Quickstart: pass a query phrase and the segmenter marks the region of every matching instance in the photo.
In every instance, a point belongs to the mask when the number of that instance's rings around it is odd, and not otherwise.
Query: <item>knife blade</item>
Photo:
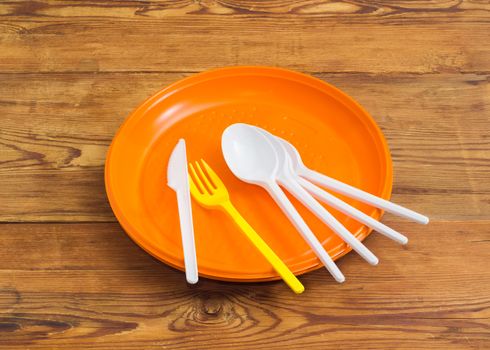
[[[192,215],[187,164],[186,148],[185,139],[180,139],[171,154],[169,160],[167,168],[167,185],[176,192],[183,249],[186,279],[188,283],[193,284],[197,283],[198,279],[198,271],[194,235]]]

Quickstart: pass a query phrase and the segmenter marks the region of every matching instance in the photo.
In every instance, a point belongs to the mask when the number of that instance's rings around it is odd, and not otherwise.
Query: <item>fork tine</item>
[[[194,180],[190,174],[188,174],[189,180],[189,185],[191,194],[195,197],[200,195],[202,194],[200,190],[195,183]]]
[[[204,159],[201,159],[201,163],[202,163],[208,175],[208,176],[214,185],[215,188],[222,187],[224,186],[221,180],[211,167],[210,167]]]
[[[197,171],[199,174],[201,179],[204,183],[211,194],[215,189],[213,185],[211,183],[206,174],[202,169],[198,161],[195,162],[197,170]]]
[[[201,194],[205,194],[207,192],[204,186],[196,172],[192,163],[188,163],[191,175],[190,173],[191,176],[188,176],[191,178],[192,182]]]

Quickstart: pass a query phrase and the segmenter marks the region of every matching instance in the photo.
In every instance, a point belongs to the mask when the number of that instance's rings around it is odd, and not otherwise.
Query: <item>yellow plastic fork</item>
[[[260,236],[254,230],[241,215],[233,205],[230,200],[228,192],[222,181],[206,162],[201,159],[201,165],[199,162],[189,163],[189,175],[190,191],[194,199],[201,205],[207,208],[223,209],[235,222],[241,230],[247,237],[263,255],[285,282],[295,293],[299,294],[304,291],[304,287],[296,277]]]

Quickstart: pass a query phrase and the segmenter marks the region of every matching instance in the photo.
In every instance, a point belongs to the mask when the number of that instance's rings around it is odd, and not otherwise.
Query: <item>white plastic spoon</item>
[[[404,235],[378,221],[372,217],[357,209],[351,206],[342,200],[324,190],[312,183],[298,176],[297,180],[299,184],[314,196],[326,204],[351,217],[363,224],[377,231],[386,237],[404,245],[408,243],[408,238]]]
[[[319,185],[329,189],[335,192],[340,193],[391,213],[414,221],[418,223],[425,224],[429,223],[429,218],[414,211],[378,197],[354,187],[332,178],[308,168],[303,163],[299,153],[294,146],[285,140],[275,136],[282,143],[290,157],[294,171],[299,175]]]
[[[276,153],[272,144],[266,137],[251,126],[244,124],[233,124],[224,131],[222,137],[222,151],[226,162],[231,171],[240,179],[245,182],[258,185],[266,189],[301,234],[305,240],[335,279],[337,282],[342,282],[346,279],[324,248],[299,214],[276,182],[275,179],[277,175],[279,165]]]
[[[363,258],[372,265],[377,265],[379,261],[377,257],[336,219],[333,215],[313,198],[311,194],[306,191],[303,187],[299,185],[297,180],[298,176],[294,173],[288,156],[282,144],[270,134],[262,129],[254,127],[259,132],[263,133],[271,142],[275,150],[278,157],[279,167],[277,174],[277,181],[289,191],[304,205],[309,209],[323,222],[332,229],[335,234],[336,234],[348,244]]]
[[[408,238],[400,233],[381,223],[370,216],[344,202],[344,201],[325,191],[319,187],[296,174],[290,167],[289,167],[291,175],[297,183],[320,200],[343,213],[351,217],[391,239],[399,243],[404,244],[408,243]],[[286,149],[285,144],[286,142],[265,130],[257,127],[254,127],[263,133],[269,140],[275,144],[277,153],[282,152],[292,166],[292,161],[290,156]]]

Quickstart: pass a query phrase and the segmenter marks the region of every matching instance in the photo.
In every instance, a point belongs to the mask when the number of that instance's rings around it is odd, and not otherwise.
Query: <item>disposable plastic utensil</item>
[[[344,201],[325,191],[319,187],[296,174],[292,167],[292,161],[290,155],[287,151],[285,145],[287,142],[280,138],[259,127],[254,127],[268,137],[275,147],[277,152],[282,153],[288,162],[290,166],[284,168],[284,170],[286,177],[293,177],[296,182],[313,195],[320,200],[343,213],[351,217],[391,239],[399,243],[404,244],[408,243],[408,238],[396,231],[376,220],[370,216],[344,202]]]
[[[291,272],[287,266],[255,231],[241,215],[230,201],[229,194],[224,184],[218,176],[204,160],[201,160],[202,166],[199,162],[189,163],[190,173],[189,171],[190,188],[193,198],[201,205],[208,208],[218,208],[226,212],[235,222],[242,231],[247,237],[263,255],[285,282],[295,293],[299,294],[304,291],[304,287],[294,274]]]
[[[342,282],[346,279],[305,222],[276,182],[279,163],[273,146],[265,136],[249,125],[243,124],[233,124],[225,129],[222,135],[222,151],[226,162],[231,171],[240,179],[245,182],[258,185],[266,189],[303,237],[318,257],[335,279],[337,282]]]
[[[349,185],[308,168],[303,163],[299,153],[295,147],[287,141],[276,136],[285,148],[291,160],[294,171],[299,175],[319,185],[329,189],[335,192],[340,193],[391,213],[409,219],[418,223],[425,224],[429,223],[429,218],[414,211],[391,202]]]
[[[198,271],[195,246],[192,216],[187,169],[186,144],[184,139],[180,139],[171,154],[167,168],[167,185],[176,192],[177,198],[181,233],[184,257],[186,279],[188,283],[193,284],[198,283]]]
[[[408,238],[404,235],[394,230],[359,210],[351,206],[335,196],[327,192],[321,188],[301,177],[297,176],[296,179],[300,185],[318,199],[334,208],[382,234],[386,237],[391,239],[401,244],[408,244]]]
[[[351,233],[326,209],[313,198],[311,194],[298,184],[297,180],[297,176],[292,169],[289,158],[285,150],[279,141],[265,133],[263,129],[252,127],[258,132],[263,134],[269,139],[275,150],[278,157],[278,161],[279,165],[277,175],[277,180],[303,204],[309,209],[335,233],[354,249],[359,255],[372,265],[377,265],[379,261],[377,257]]]

